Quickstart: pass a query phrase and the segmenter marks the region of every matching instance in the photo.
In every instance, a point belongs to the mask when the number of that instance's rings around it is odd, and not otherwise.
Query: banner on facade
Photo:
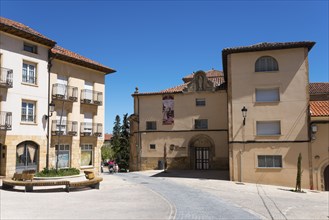
[[[170,95],[166,95],[168,96],[163,96],[162,104],[163,104],[162,110],[163,116],[163,124],[166,125],[170,125],[174,123],[174,97]]]

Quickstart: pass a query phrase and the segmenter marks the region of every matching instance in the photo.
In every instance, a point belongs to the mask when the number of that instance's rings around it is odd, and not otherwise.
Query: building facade
[[[237,181],[290,186],[294,186],[296,179],[296,166],[299,152],[302,156],[302,187],[314,189],[325,190],[329,181],[327,176],[328,168],[328,137],[325,133],[328,129],[328,114],[316,119],[310,110],[310,90],[308,66],[308,54],[315,42],[288,42],[286,43],[264,43],[243,47],[227,48],[222,51],[223,67],[222,79],[218,85],[220,89],[207,90],[205,85],[199,83],[203,77],[206,81],[212,81],[210,71],[203,74],[202,71],[193,74],[193,81],[185,81],[183,85],[156,93],[133,93],[135,112],[131,117],[132,124],[131,157],[133,167],[140,170],[154,168],[161,159],[167,163],[168,169],[174,168],[191,169],[225,169],[229,170],[231,181]],[[170,97],[174,106],[174,120],[168,125],[161,121],[166,108],[166,97]],[[312,140],[311,123],[315,124],[314,120],[321,122],[318,128],[317,139]],[[322,94],[322,110],[328,106],[327,96]],[[201,100],[207,104],[201,108],[197,104]],[[201,130],[195,127],[200,124]],[[312,91],[312,98],[316,92]],[[320,164],[318,156],[322,159]],[[148,123],[152,129],[148,129]],[[314,89],[319,92],[318,88]]]
[[[100,148],[102,144],[104,131],[103,127],[104,119],[104,100],[105,74],[115,72],[110,68],[58,46],[55,42],[23,24],[1,17],[0,22],[0,62],[1,66],[0,85],[0,147],[1,151],[0,168],[0,175],[9,176],[27,169],[32,169],[39,171],[46,167],[74,167],[80,169],[90,169],[99,170],[100,160]],[[50,106],[55,108],[54,113]]]

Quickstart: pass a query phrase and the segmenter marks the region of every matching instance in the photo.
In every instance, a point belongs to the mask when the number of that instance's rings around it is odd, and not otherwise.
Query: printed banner
[[[166,125],[170,125],[174,123],[174,97],[169,95],[167,96],[163,96],[163,102],[162,100],[163,106],[162,112],[163,114],[163,124]]]

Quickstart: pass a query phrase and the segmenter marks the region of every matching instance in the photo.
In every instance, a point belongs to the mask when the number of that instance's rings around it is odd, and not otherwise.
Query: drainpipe
[[[51,115],[50,114],[50,105],[49,107],[50,99],[50,75],[52,64],[51,53],[51,49],[49,49],[48,52],[48,99],[47,108],[48,108],[47,112],[47,116]],[[49,130],[49,125],[50,119],[51,118],[47,117],[47,142],[46,159],[46,168],[49,169],[49,149],[50,145]]]

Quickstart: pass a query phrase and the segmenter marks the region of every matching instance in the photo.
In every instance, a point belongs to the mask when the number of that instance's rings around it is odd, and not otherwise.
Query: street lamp
[[[45,119],[48,120],[48,117],[49,119],[52,115],[55,109],[55,105],[52,101],[50,104],[49,102],[49,109],[50,115],[45,115]]]
[[[243,119],[243,126],[245,126],[245,122],[247,115],[247,109],[244,105],[242,109],[241,108]]]

